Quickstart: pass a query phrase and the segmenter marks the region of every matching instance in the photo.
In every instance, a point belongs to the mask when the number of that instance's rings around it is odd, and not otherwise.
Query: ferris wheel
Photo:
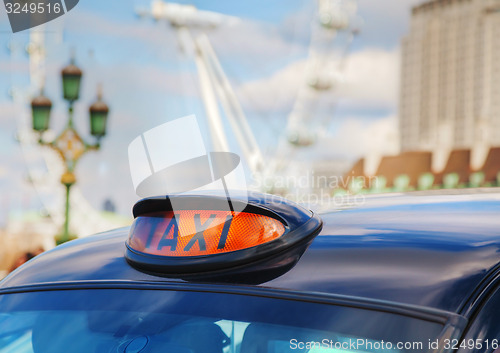
[[[317,0],[315,14],[311,26],[311,37],[306,67],[305,80],[299,90],[297,98],[287,120],[287,125],[275,152],[264,160],[264,156],[247,121],[246,116],[207,36],[204,32],[224,25],[230,26],[240,20],[234,17],[198,9],[191,5],[184,5],[158,0],[153,0],[150,9],[141,9],[136,12],[142,17],[151,17],[158,21],[165,21],[176,31],[181,50],[196,63],[200,90],[210,130],[213,150],[228,151],[228,140],[219,108],[221,106],[229,123],[252,174],[258,178],[269,178],[281,174],[290,172],[290,161],[300,148],[313,146],[326,130],[333,116],[331,111],[327,114],[318,114],[318,106],[321,99],[335,91],[342,79],[342,74],[349,49],[354,37],[359,31],[359,19],[356,15],[357,7],[357,0]],[[259,190],[272,193],[278,190]],[[339,34],[344,34],[342,41]]]
[[[359,33],[359,28],[356,24],[356,0],[318,0],[316,13],[311,27],[311,38],[306,70],[305,81],[299,90],[298,96],[289,115],[287,130],[287,140],[291,145],[302,146],[308,146],[315,143],[319,133],[324,132],[329,118],[317,119],[317,105],[321,97],[334,91],[342,81],[342,74],[349,49],[355,35]],[[347,35],[342,44],[338,38],[341,32]]]

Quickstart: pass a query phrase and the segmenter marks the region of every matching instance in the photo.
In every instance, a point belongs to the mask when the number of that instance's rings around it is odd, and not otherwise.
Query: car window
[[[491,295],[473,319],[469,329],[463,339],[452,342],[452,345],[456,348],[458,348],[458,352],[475,352],[488,353],[492,352],[496,353],[500,353],[500,288],[497,288],[495,292]]]
[[[233,294],[153,290],[117,289],[99,289],[95,290],[70,290],[7,294],[0,297],[0,306],[3,311],[0,317],[0,352],[20,352],[49,353],[66,352],[148,352],[174,351],[184,353],[249,353],[316,352],[320,351],[333,352],[401,352],[422,351],[422,346],[397,346],[398,343],[420,342],[424,345],[438,337],[443,328],[442,324],[391,313],[325,304]]]

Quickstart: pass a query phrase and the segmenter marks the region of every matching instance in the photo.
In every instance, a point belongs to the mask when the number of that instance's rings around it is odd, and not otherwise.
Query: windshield
[[[51,352],[172,352],[189,353],[268,352],[272,353],[293,352],[398,352],[425,351],[429,340],[435,340],[443,328],[441,324],[400,315],[356,308],[290,300],[220,293],[125,289],[95,289],[91,290],[66,290],[7,294],[0,297],[0,352]]]

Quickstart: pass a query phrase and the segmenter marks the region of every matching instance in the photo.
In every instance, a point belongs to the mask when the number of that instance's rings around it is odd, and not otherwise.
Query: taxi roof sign
[[[274,218],[263,215],[244,212],[237,212],[218,210],[182,210],[153,213],[136,218],[130,232],[129,246],[135,250],[145,253],[154,255],[178,257],[208,255],[245,249],[271,241],[283,235],[286,229],[282,222]]]
[[[295,204],[275,196],[260,194],[249,194],[249,198],[241,201],[231,199],[231,205],[239,211],[227,210],[227,197],[194,195],[183,195],[143,199],[134,206],[134,217],[126,247],[126,259],[131,265],[140,270],[172,276],[226,270],[234,270],[235,266],[250,266],[258,262],[272,262],[285,252],[290,252],[295,263],[321,229],[322,223],[319,217]]]

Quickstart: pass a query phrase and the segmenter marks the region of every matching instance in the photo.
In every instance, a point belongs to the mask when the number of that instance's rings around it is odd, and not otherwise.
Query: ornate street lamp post
[[[76,164],[83,154],[91,150],[98,150],[100,147],[100,140],[106,133],[106,126],[109,109],[107,105],[102,101],[102,93],[100,88],[98,91],[98,97],[96,102],[90,106],[89,110],[90,116],[90,131],[92,136],[96,137],[96,143],[90,144],[84,141],[74,127],[73,120],[73,106],[75,101],[79,98],[80,86],[82,72],[75,64],[73,59],[71,63],[62,70],[63,96],[68,102],[68,119],[65,129],[52,141],[45,141],[42,136],[43,132],[49,128],[50,117],[50,113],[52,105],[51,100],[44,96],[43,89],[40,95],[31,101],[33,124],[33,129],[39,133],[39,144],[45,146],[49,146],[59,153],[65,165],[65,171],[61,177],[61,182],[65,187],[66,191],[65,210],[65,221],[63,230],[61,235],[56,238],[56,242],[59,244],[70,240],[69,226],[70,204],[70,190],[72,185],[77,181],[74,172]]]

